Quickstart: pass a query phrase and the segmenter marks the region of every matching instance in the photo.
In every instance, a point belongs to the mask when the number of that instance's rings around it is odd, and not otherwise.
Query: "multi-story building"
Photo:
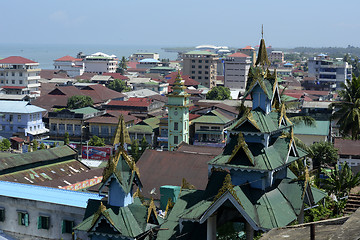
[[[24,138],[29,136],[31,138],[29,139],[41,137],[43,134],[48,132],[42,120],[42,115],[46,110],[42,108],[32,105],[28,102],[24,101],[0,101],[0,136],[8,138],[14,136],[16,136]]]
[[[0,60],[0,86],[6,94],[13,94],[20,95],[27,94],[33,97],[41,96],[39,90],[40,84],[38,81],[40,78],[40,72],[39,63],[19,56],[12,56]]]
[[[269,61],[272,63],[277,63],[275,62],[282,63],[284,62],[284,53],[281,51],[272,51],[269,55]]]
[[[54,60],[54,64],[55,70],[61,70],[66,71],[68,76],[71,77],[79,76],[83,74],[85,69],[83,59],[79,59],[69,56],[64,56],[64,57]]]
[[[207,51],[191,51],[183,54],[183,74],[188,75],[193,79],[197,81],[207,88],[211,88],[216,86],[217,67],[218,55]]]
[[[310,77],[316,77],[315,84],[309,83],[314,89],[311,90],[338,90],[342,88],[341,85],[343,82],[344,84],[346,79],[352,79],[352,66],[346,62],[340,60],[336,60],[329,58],[326,54],[321,54],[316,57],[308,60],[308,72]]]
[[[237,50],[237,52],[242,53],[251,57],[251,60],[253,64],[255,64],[256,58],[256,52],[255,48],[254,48],[250,46],[247,46],[243,48]]]
[[[115,73],[117,68],[117,63],[118,61],[116,56],[115,55],[111,55],[111,56],[104,53],[98,52],[91,55],[86,56],[83,60],[85,67],[85,72],[96,73],[102,75],[100,74],[107,73]]]
[[[140,60],[147,59],[152,59],[159,60],[159,54],[157,53],[136,53],[132,54],[129,58],[129,61],[132,62],[139,62]]]
[[[251,65],[251,57],[242,53],[238,52],[235,53],[230,55],[225,58],[224,63],[224,83],[225,87],[227,87],[231,89],[245,89],[246,85],[248,72]]]

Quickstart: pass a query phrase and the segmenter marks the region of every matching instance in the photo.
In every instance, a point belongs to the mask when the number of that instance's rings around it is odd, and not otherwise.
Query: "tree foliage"
[[[129,86],[126,85],[126,82],[120,79],[115,79],[115,80],[111,82],[108,86],[108,88],[109,88],[115,91],[120,92],[124,92],[129,91],[131,90]]]
[[[141,155],[140,154],[139,143],[137,139],[133,139],[135,140],[132,140],[131,146],[130,153],[136,163],[138,161]]]
[[[323,172],[328,178],[325,179],[324,182],[325,183],[324,188],[330,193],[335,194],[336,197],[339,198],[349,195],[351,189],[359,185],[360,183],[360,172],[355,175],[354,176],[351,170],[351,169],[345,161],[340,167],[336,165],[334,170],[331,171],[331,173],[324,171]]]
[[[343,61],[348,62],[352,67],[352,73],[357,77],[359,77],[360,75],[360,66],[359,57],[356,56],[352,58],[350,54],[346,53],[343,58]]]
[[[339,92],[339,96],[341,97],[341,101],[332,104],[331,106],[335,108],[335,110],[332,116],[332,119],[336,119],[339,126],[340,133],[345,137],[350,136],[354,140],[360,139],[360,76],[358,77],[353,76],[352,82],[348,79],[346,80],[346,84],[343,85],[344,89]]]
[[[222,100],[231,99],[230,89],[222,86],[218,86],[213,88],[206,94],[206,99],[213,100]]]
[[[118,73],[122,74],[122,75],[126,72],[127,68],[127,66],[128,60],[123,56],[118,65],[118,67],[116,71]]]
[[[43,143],[40,144],[40,149],[46,149],[46,145]]]
[[[69,134],[68,132],[65,132],[64,137],[64,145],[66,145],[70,143]]]
[[[309,153],[309,157],[312,159],[314,168],[317,168],[325,164],[331,165],[335,164],[338,158],[337,149],[336,150],[331,142],[319,142],[313,144],[309,146],[308,151]]]
[[[88,145],[91,146],[105,146],[105,142],[104,139],[99,137],[95,135],[93,135],[89,141]]]
[[[88,96],[79,95],[75,95],[69,98],[68,97],[67,108],[72,109],[76,109],[91,106],[93,106],[93,100]]]
[[[39,146],[39,144],[37,140],[35,139],[31,142],[32,144],[32,151],[37,151]]]
[[[10,149],[11,145],[10,141],[8,139],[4,138],[0,143],[0,150],[2,151],[6,151]]]

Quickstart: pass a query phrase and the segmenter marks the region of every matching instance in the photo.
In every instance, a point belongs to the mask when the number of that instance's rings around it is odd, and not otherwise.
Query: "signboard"
[[[62,187],[61,188],[63,189],[76,191],[78,190],[87,188],[97,184],[101,182],[103,177],[101,177],[103,176],[91,179],[90,179],[80,182],[70,185]]]
[[[82,149],[82,159],[97,160],[99,160],[106,161],[110,159],[111,151],[112,148],[110,147],[103,147],[87,146],[83,146]]]

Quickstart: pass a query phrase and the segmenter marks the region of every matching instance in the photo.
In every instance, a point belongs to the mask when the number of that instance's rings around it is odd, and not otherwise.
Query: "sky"
[[[153,0],[104,0],[100,1],[86,0],[13,0],[9,1],[1,0],[1,21],[0,26],[1,32],[0,43],[61,44],[104,44],[162,46],[193,46],[207,44],[235,47],[244,47],[248,45],[257,45],[261,37],[261,25],[264,24],[264,38],[267,44],[279,48],[288,48],[300,46],[315,47],[335,47],[360,46],[360,33],[359,0],[336,1],[312,0],[291,1],[275,0],[271,1],[259,0],[255,1],[247,0]]]

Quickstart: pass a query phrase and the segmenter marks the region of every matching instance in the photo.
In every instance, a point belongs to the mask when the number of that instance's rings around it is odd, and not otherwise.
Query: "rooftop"
[[[14,101],[0,100],[0,112],[5,113],[32,113],[43,112],[47,110],[33,105],[32,106],[29,102],[25,101]]]
[[[330,127],[330,121],[323,121],[317,120],[315,126],[305,126],[304,123],[301,123],[294,125],[294,134],[299,135],[316,135],[327,136],[329,135]]]
[[[22,64],[20,65],[27,64],[38,64],[38,63],[29,59],[23,58],[25,57],[17,56],[11,56],[0,60],[0,64]]]
[[[10,182],[0,181],[0,191],[2,196],[31,200],[69,206],[77,207],[82,208],[86,208],[89,199],[93,199],[100,200],[104,196],[100,196],[97,194],[88,193],[65,190],[39,186],[24,184]]]

